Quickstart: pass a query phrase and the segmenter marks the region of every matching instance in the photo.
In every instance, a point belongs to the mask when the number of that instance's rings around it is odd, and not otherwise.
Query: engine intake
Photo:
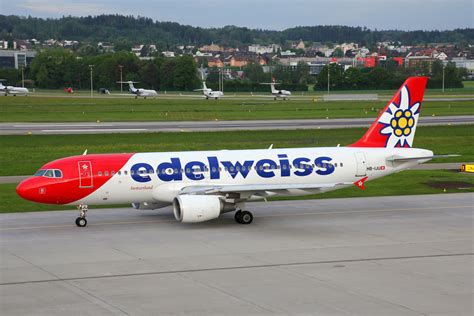
[[[227,212],[235,210],[235,206],[232,204],[223,202],[218,196],[208,195],[180,195],[175,198],[173,202],[173,210],[176,220],[183,223],[191,223],[202,222],[218,218],[221,213]]]

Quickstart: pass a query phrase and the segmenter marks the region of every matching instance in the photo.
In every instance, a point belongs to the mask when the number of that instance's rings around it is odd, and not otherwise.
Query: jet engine
[[[180,195],[175,198],[173,202],[173,209],[174,215],[177,221],[185,223],[193,223],[211,220],[217,218],[221,213],[233,211],[235,210],[235,204],[227,203],[217,196],[213,195]]]

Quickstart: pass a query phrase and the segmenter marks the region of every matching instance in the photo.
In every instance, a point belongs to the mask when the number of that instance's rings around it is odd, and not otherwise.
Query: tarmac
[[[0,123],[0,135],[53,134],[90,134],[113,133],[132,133],[155,132],[181,132],[204,131],[226,131],[249,130],[266,130],[315,129],[349,128],[352,127],[369,127],[373,122],[375,118],[350,118],[348,119],[325,119],[271,120],[201,121],[154,122],[123,122],[75,123]],[[419,121],[419,126],[457,125],[460,124],[474,124],[474,115],[465,115],[463,116],[431,116],[421,117]]]
[[[0,214],[0,312],[4,315],[60,315],[67,314],[96,315],[148,315],[152,314],[217,315],[303,314],[334,315],[473,315],[474,264],[473,193],[359,198],[252,203],[248,205],[256,217],[251,225],[236,225],[231,214],[224,214],[218,219],[200,224],[184,225],[174,220],[169,209],[161,211],[138,211],[130,209],[91,209],[86,229],[74,226],[75,211]]]

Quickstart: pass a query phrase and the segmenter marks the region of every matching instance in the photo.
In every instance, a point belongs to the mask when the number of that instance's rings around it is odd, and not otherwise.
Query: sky
[[[365,26],[371,29],[385,30],[389,29],[410,30],[444,30],[458,28],[472,28],[474,24],[474,0],[468,0],[278,0],[153,0],[78,0],[74,1],[64,0],[0,0],[0,14],[56,18],[69,15],[81,16],[118,13],[126,15],[145,16],[160,21],[170,21],[182,24],[205,27],[221,27],[227,25],[245,26],[251,28],[279,30],[296,26],[331,25]]]

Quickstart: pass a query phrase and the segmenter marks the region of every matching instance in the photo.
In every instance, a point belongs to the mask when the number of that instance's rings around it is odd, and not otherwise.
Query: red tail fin
[[[369,129],[362,138],[349,147],[385,147],[389,148],[400,147],[412,147],[417,124],[426,85],[428,77],[411,77],[406,80]]]

